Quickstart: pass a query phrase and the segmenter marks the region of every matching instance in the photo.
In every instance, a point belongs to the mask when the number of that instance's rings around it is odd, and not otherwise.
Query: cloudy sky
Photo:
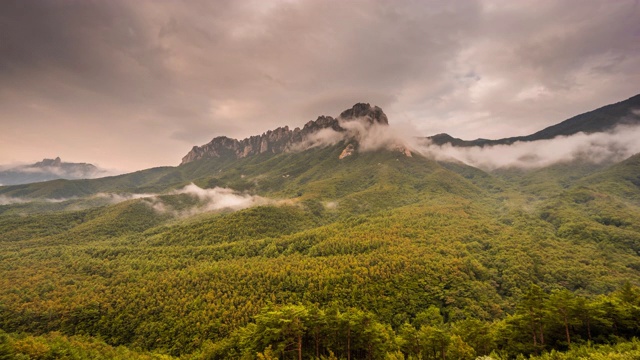
[[[177,165],[193,145],[201,145],[220,135],[242,138],[281,126],[300,126],[322,114],[335,116],[358,101],[382,106],[392,125],[399,124],[425,136],[443,132],[466,139],[493,138],[528,134],[572,116],[640,94],[640,2],[633,0],[519,1],[343,1],[333,0],[223,1],[201,0],[173,1],[7,0],[0,2],[0,164],[30,162],[59,155],[64,161],[89,162],[111,169],[134,170],[163,165]]]

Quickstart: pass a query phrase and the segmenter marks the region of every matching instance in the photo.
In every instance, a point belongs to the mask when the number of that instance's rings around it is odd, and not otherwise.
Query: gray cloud
[[[339,1],[309,0],[247,1],[142,1],[18,0],[0,3],[0,118],[4,129],[0,135],[0,163],[34,160],[53,155],[77,162],[89,162],[110,168],[133,169],[177,163],[190,148],[220,135],[246,137],[283,125],[300,126],[319,115],[336,115],[360,100],[381,106],[392,122],[411,126],[423,135],[445,132],[464,138],[511,136],[530,133],[582,112],[635,95],[640,78],[640,29],[638,1],[517,1]]]

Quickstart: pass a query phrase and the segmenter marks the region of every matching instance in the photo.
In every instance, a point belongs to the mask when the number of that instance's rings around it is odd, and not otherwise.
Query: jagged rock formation
[[[358,118],[362,118],[367,119],[370,124],[378,123],[379,124],[388,125],[388,119],[380,107],[376,106],[372,107],[368,104],[363,103],[359,103],[354,105],[351,109],[347,109],[340,114],[340,119],[349,120]]]
[[[355,153],[355,147],[352,145],[354,144],[348,144],[347,146],[342,152],[339,157],[339,159],[342,159],[349,156],[353,155],[354,151]]]
[[[56,157],[55,159],[46,159],[46,158],[41,161],[34,164],[30,166],[35,168],[42,167],[59,167],[62,165],[62,161],[60,157]],[[88,164],[84,164],[87,165],[93,166],[94,165]]]
[[[342,112],[337,119],[330,116],[320,116],[314,121],[307,122],[302,129],[298,128],[291,130],[287,126],[268,131],[262,135],[254,136],[241,140],[234,139],[223,136],[215,138],[210,142],[202,146],[194,146],[188,154],[183,157],[181,164],[185,164],[205,158],[219,158],[223,157],[240,158],[265,153],[282,153],[296,148],[312,135],[324,129],[331,129],[337,132],[347,131],[340,126],[340,122],[352,121],[358,119],[366,121],[370,124],[388,125],[388,119],[381,108],[365,103],[357,103],[352,108]]]

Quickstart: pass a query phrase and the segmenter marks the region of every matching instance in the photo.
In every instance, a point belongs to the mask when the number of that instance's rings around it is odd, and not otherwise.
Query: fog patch
[[[192,216],[200,213],[227,210],[235,211],[255,206],[277,203],[278,202],[262,197],[238,192],[232,189],[218,187],[211,189],[203,189],[192,183],[182,188],[162,194],[148,193],[99,193],[81,198],[40,199],[12,197],[0,195],[0,205],[8,205],[38,202],[61,202],[73,200],[100,200],[104,204],[117,204],[127,201],[140,200],[159,213],[167,213],[179,217]],[[164,197],[185,195],[197,200],[185,206],[181,206],[175,201]]]
[[[239,193],[231,189],[216,187],[212,189],[203,189],[192,183],[179,190],[174,191],[170,194],[186,194],[198,198],[204,205],[204,211],[213,211],[227,209],[234,210],[238,210],[269,203],[271,201],[259,196],[241,193]]]
[[[23,203],[34,201],[31,199],[25,199],[21,198],[9,197],[4,195],[0,195],[0,205],[9,205]]]
[[[293,145],[290,150],[293,151],[302,151],[313,148],[318,147],[322,147],[331,146],[336,144],[345,139],[345,134],[341,132],[336,131],[330,128],[322,129],[307,136],[300,142]]]
[[[396,150],[410,147],[411,137],[403,133],[399,127],[393,127],[376,123],[370,124],[366,119],[359,119],[348,121],[343,121],[340,125],[347,130],[347,138],[356,140],[358,143],[358,151],[362,152],[375,151],[384,149],[389,150]]]
[[[332,210],[337,208],[338,206],[338,202],[334,201],[324,202],[323,204],[326,209]]]
[[[64,164],[61,166],[46,166],[20,165],[16,166],[6,165],[0,167],[0,171],[10,171],[28,174],[32,174],[53,175],[63,179],[90,179],[117,174],[118,172],[114,170],[110,170],[99,168],[91,165],[90,169],[88,164]],[[87,165],[87,167],[83,167],[83,165]]]
[[[113,204],[131,200],[136,200],[141,199],[148,205],[156,211],[160,213],[168,213],[177,217],[184,217],[206,212],[228,210],[235,211],[251,207],[272,203],[274,201],[258,196],[244,193],[240,193],[232,189],[217,187],[210,189],[204,189],[192,183],[185,187],[162,194],[143,193],[135,194],[126,194],[102,193],[94,195],[95,198],[105,199]],[[186,195],[197,200],[194,204],[186,207],[179,206],[165,196]]]
[[[455,147],[450,144],[436,145],[427,140],[416,137],[417,130],[409,125],[401,126],[382,125],[377,123],[371,123],[368,118],[340,120],[340,126],[345,131],[336,131],[332,129],[324,129],[308,137],[296,150],[304,150],[313,147],[334,145],[341,141],[357,141],[357,152],[384,150],[414,152],[441,161],[458,161],[489,171],[501,168],[515,167],[529,169],[540,168],[563,162],[578,160],[595,163],[618,162],[640,152],[640,126],[625,124],[616,127],[610,131],[587,134],[579,133],[568,136],[559,136],[552,139],[526,142],[518,142],[508,145],[503,145],[464,147]],[[632,114],[640,116],[640,109],[633,109]]]
[[[447,144],[441,146],[432,144],[428,141],[418,148],[419,152],[441,161],[459,160],[469,165],[486,170],[494,170],[500,168],[515,167],[529,169],[545,167],[558,163],[579,160],[597,163],[621,161],[635,154],[640,152],[640,126],[620,125],[611,131],[587,134],[579,133],[568,136],[559,136],[552,139],[527,142],[518,142],[508,145],[498,145],[479,147],[457,147]]]
[[[57,199],[47,198],[40,199],[34,198],[27,198],[13,197],[4,195],[0,195],[0,205],[8,205],[28,203],[38,202],[53,203],[58,203],[68,201],[76,198],[55,198]]]
[[[139,194],[113,193],[99,193],[89,197],[92,198],[104,199],[109,202],[114,204],[130,200],[142,199],[143,198],[148,198],[157,196],[157,194],[149,194],[143,193]]]
[[[402,126],[398,126],[392,127],[386,124],[372,123],[368,117],[345,120],[340,120],[339,125],[345,131],[337,131],[331,128],[323,129],[308,136],[300,143],[291,148],[292,151],[303,151],[315,147],[323,147],[335,145],[342,141],[355,141],[358,145],[358,151],[362,152],[375,151],[384,149],[389,150],[402,150],[406,149],[413,150],[417,147],[418,141],[412,136],[417,132],[412,128],[406,128]]]

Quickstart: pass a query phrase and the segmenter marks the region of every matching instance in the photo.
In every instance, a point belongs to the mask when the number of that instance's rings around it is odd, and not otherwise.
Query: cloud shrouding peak
[[[0,139],[0,163],[31,162],[53,151],[69,161],[86,161],[106,167],[130,170],[175,163],[193,146],[220,135],[241,138],[285,125],[297,127],[322,114],[335,114],[354,103],[364,101],[382,106],[393,124],[408,124],[423,136],[444,132],[462,138],[496,138],[528,134],[577,114],[636,95],[640,81],[640,9],[634,0],[546,2],[528,0],[511,3],[492,1],[368,1],[330,2],[319,0],[154,2],[150,0],[94,2],[27,1],[11,0],[0,4],[0,118],[4,119]]]

